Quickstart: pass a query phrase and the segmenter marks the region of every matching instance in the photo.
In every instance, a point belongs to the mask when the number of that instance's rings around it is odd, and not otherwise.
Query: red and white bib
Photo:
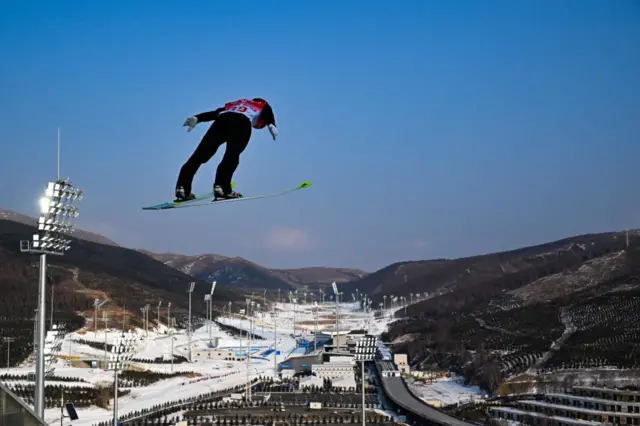
[[[221,114],[228,112],[235,112],[240,113],[248,117],[251,122],[252,127],[256,127],[259,123],[260,115],[266,103],[267,102],[262,102],[245,99],[241,99],[233,102],[227,103],[224,106],[224,110]]]

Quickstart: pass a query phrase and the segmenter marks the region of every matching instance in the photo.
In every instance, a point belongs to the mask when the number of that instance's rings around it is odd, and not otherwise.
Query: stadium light
[[[108,300],[100,301],[100,300],[96,298],[93,303],[94,309],[94,337],[97,338],[97,328],[98,322],[97,317],[98,311],[107,301]]]
[[[115,339],[111,349],[110,361],[106,369],[113,369],[114,373],[114,391],[113,414],[113,421],[112,426],[119,426],[118,415],[118,371],[124,369],[132,357],[133,355],[135,340],[135,336],[131,334],[125,334],[123,333],[121,337]]]
[[[3,342],[7,344],[7,368],[10,368],[10,351],[11,343],[15,341],[15,338],[13,337],[3,337]]]
[[[216,281],[213,281],[209,296],[209,313],[208,311],[209,319],[209,346],[212,347],[212,332],[213,324],[212,315],[213,311],[212,306],[213,300],[213,296],[216,286]]]
[[[274,330],[274,341],[273,345],[274,353],[273,351],[274,357],[274,380],[278,377],[277,364],[277,353],[278,355],[277,346],[277,314],[275,311],[275,307],[274,305],[274,309],[270,314],[271,318],[272,318]]]
[[[107,339],[108,335],[107,333],[108,325],[108,311],[103,311],[104,331],[104,361],[105,365],[107,362]]]
[[[370,335],[365,335],[356,343],[356,352],[354,355],[354,361],[361,361],[362,371],[361,382],[362,396],[362,425],[366,426],[365,411],[365,378],[366,374],[365,365],[365,361],[371,361],[375,359],[377,337]]]
[[[192,304],[192,295],[195,286],[195,282],[190,282],[188,290],[189,295],[189,299],[188,322],[188,356],[189,362],[192,362],[191,350],[192,340],[191,324]]]
[[[53,328],[46,333],[44,350],[45,362],[45,377],[51,377],[55,370],[55,364],[57,360],[57,356],[61,350],[62,344],[62,340],[64,336],[64,330],[56,324]]]
[[[336,304],[335,305],[335,341],[336,351],[339,351],[340,346],[339,331],[339,309],[340,293],[337,286],[336,282],[332,282],[332,287],[335,297]]]
[[[79,213],[76,205],[83,197],[83,191],[74,187],[69,179],[62,179],[58,178],[48,183],[39,201],[39,215],[37,229],[37,233],[33,234],[32,240],[20,240],[20,252],[36,254],[40,255],[39,274],[37,329],[36,382],[34,398],[34,410],[39,417],[44,418],[44,379],[45,375],[44,354],[44,349],[46,328],[45,324],[46,274],[47,263],[46,258],[47,254],[56,255],[62,255],[70,249],[71,239],[67,236],[75,230],[71,220],[77,217]]]
[[[314,312],[315,321],[314,334],[314,352],[317,351],[317,342],[318,322],[318,303],[316,300],[314,303],[315,307]]]
[[[211,345],[211,325],[209,316],[210,314],[210,309],[209,309],[211,301],[211,296],[210,294],[206,294],[204,295],[205,307],[205,314],[207,330],[209,335],[209,345]]]

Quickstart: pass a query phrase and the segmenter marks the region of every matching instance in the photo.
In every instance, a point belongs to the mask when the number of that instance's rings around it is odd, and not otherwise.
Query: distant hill
[[[91,319],[93,312],[91,306],[94,298],[110,301],[103,307],[111,313],[111,321],[121,321],[123,308],[127,310],[127,317],[135,319],[140,316],[140,308],[146,304],[156,307],[159,301],[172,303],[172,313],[184,312],[188,305],[187,290],[189,282],[197,281],[193,299],[194,313],[204,312],[203,296],[209,291],[210,283],[202,282],[135,250],[79,239],[73,236],[71,249],[63,256],[48,256],[50,281],[54,284],[54,314],[74,312]],[[36,229],[25,224],[7,220],[0,220],[0,313],[16,318],[32,318],[37,296],[37,285],[38,277],[37,256],[21,253],[19,249],[19,240],[29,240]],[[240,295],[226,288],[220,288],[216,290],[215,306],[220,309],[228,300],[240,300]],[[154,314],[149,319],[157,318]]]
[[[539,245],[502,252],[457,259],[441,259],[417,261],[398,262],[367,275],[360,279],[351,281],[342,286],[342,291],[353,293],[357,287],[361,292],[367,293],[378,303],[384,295],[405,296],[410,300],[412,294],[419,294],[424,298],[425,291],[430,295],[468,288],[525,271],[541,270],[540,274],[551,273],[558,264],[562,264],[568,258],[574,263],[579,263],[606,253],[613,247],[623,247],[626,241],[624,232],[581,235]]]
[[[4,209],[0,209],[0,220],[2,219],[16,222],[31,226],[37,226],[37,219],[11,210]],[[119,246],[117,243],[101,235],[84,230],[78,229],[74,232],[74,236],[77,238],[96,243],[114,246]]]
[[[640,369],[640,257],[640,231],[632,231],[582,235],[521,249],[461,259],[397,263],[347,285],[370,289],[378,300],[383,294],[403,295],[426,291],[430,293],[429,298],[397,311],[394,316],[405,320],[395,322],[383,338],[393,342],[394,351],[408,353],[411,364],[428,368],[432,365],[453,370],[465,376],[467,380],[491,391],[514,392],[514,388],[501,383],[511,381],[522,390],[550,382],[558,390],[562,380],[573,380],[587,368],[586,377],[594,378],[595,370]]]
[[[217,280],[222,284],[246,289],[291,290],[305,287],[316,288],[329,286],[333,281],[342,283],[365,276],[366,272],[355,269],[322,267],[311,267],[295,269],[269,269],[239,257],[229,257],[217,254],[185,255],[170,253],[154,253],[144,250],[140,251],[180,271],[202,280],[209,281]]]

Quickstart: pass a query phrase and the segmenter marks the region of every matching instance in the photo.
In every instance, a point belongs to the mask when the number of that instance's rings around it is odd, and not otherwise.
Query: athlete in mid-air
[[[176,202],[183,202],[197,198],[192,192],[192,181],[200,166],[209,161],[215,154],[218,148],[226,142],[227,146],[224,156],[217,169],[213,189],[215,200],[237,198],[242,198],[241,194],[232,190],[231,182],[233,175],[239,164],[240,156],[248,144],[252,133],[252,128],[261,129],[267,127],[274,141],[278,133],[272,108],[264,99],[256,98],[251,100],[243,99],[228,103],[214,111],[206,112],[187,118],[184,125],[189,133],[198,123],[214,121],[192,155],[182,167],[179,174],[175,190]]]

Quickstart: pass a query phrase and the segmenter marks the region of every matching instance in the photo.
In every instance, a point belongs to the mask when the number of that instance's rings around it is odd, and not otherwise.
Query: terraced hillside
[[[581,235],[535,246],[519,248],[515,250],[457,259],[441,259],[395,263],[363,277],[345,284],[341,287],[342,292],[353,293],[357,289],[371,296],[375,302],[381,301],[383,295],[405,296],[409,298],[411,294],[434,294],[478,287],[484,291],[488,284],[504,278],[519,281],[514,288],[520,287],[522,283],[528,283],[540,278],[561,272],[565,269],[580,265],[586,261],[623,248],[626,243],[626,236],[624,232]],[[452,306],[446,306],[443,310],[449,310]],[[637,238],[636,234],[632,234],[630,238]]]
[[[397,341],[394,350],[407,351],[414,366],[435,364],[451,367],[488,390],[496,390],[503,380],[525,373],[529,375],[548,374],[578,369],[611,367],[618,368],[640,368],[640,247],[640,238],[633,232],[628,241],[615,234],[599,234],[594,237],[591,251],[584,250],[582,255],[570,249],[571,239],[565,240],[568,248],[553,256],[546,256],[548,263],[459,289],[411,306],[406,310],[411,319],[395,323],[385,339]]]

